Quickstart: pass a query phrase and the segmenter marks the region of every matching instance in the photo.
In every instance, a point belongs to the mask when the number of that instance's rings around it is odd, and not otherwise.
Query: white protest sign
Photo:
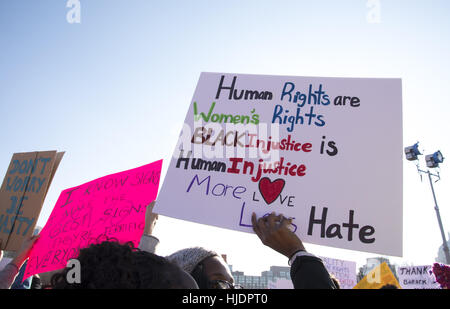
[[[179,140],[172,158],[155,209],[157,213],[176,218],[251,233],[251,215],[254,211],[259,217],[275,211],[293,219],[293,230],[306,242],[328,246],[396,256],[402,256],[402,96],[400,79],[333,78],[274,76],[210,73],[201,73]]]
[[[351,289],[357,284],[356,271],[356,262],[340,260],[338,259],[334,259],[326,257],[320,257],[329,273],[333,274],[339,282],[341,289]]]
[[[397,266],[396,271],[397,275],[399,279],[399,283],[403,289],[441,289],[440,285],[435,281],[435,277],[432,273],[432,266],[428,265],[426,266]]]

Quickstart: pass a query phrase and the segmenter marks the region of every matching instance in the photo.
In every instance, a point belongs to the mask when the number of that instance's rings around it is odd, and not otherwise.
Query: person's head
[[[136,249],[132,243],[120,244],[115,241],[105,241],[98,244],[94,244],[87,248],[81,249],[77,259],[80,263],[81,269],[80,283],[67,283],[67,273],[71,270],[67,268],[62,272],[53,276],[51,282],[53,288],[70,289],[105,289],[124,288],[137,289],[141,288],[148,289],[154,288],[158,289],[181,288],[198,288],[193,278],[177,266],[166,259],[157,255]]]
[[[391,284],[387,284],[383,286],[379,289],[397,289],[399,288],[395,285]]]
[[[177,251],[168,257],[168,259],[174,262],[187,272],[194,278],[200,289],[215,289],[234,288],[234,280],[229,268],[223,258],[215,252],[199,247],[189,248]]]

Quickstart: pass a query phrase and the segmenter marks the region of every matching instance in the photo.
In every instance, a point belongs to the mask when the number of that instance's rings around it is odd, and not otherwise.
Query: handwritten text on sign
[[[356,262],[334,259],[326,257],[321,257],[322,260],[328,272],[332,274],[338,279],[341,289],[351,289],[355,286],[357,282],[356,271]]]
[[[61,194],[48,221],[40,234],[40,238],[33,248],[28,263],[25,278],[33,274],[65,268],[67,260],[77,256],[79,249],[87,247],[91,244],[110,238],[116,239],[120,242],[133,242],[137,248],[145,223],[145,210],[147,205],[156,198],[162,164],[162,160],[134,169],[103,177],[80,186],[64,190]]]
[[[440,285],[436,282],[435,277],[432,273],[432,266],[428,265],[426,266],[398,266],[396,270],[400,285],[405,289],[440,289]]]
[[[202,73],[192,100],[179,141],[172,158],[155,210],[162,215],[251,233],[251,212],[261,216],[274,212],[294,218],[294,231],[306,242],[354,250],[402,256],[402,106],[401,79],[328,78]],[[389,178],[384,172],[389,170]]]
[[[41,210],[47,192],[61,160],[65,152],[47,151],[42,152],[14,153],[0,190],[0,238],[2,245],[1,249],[15,251],[19,249],[24,239],[32,234]]]

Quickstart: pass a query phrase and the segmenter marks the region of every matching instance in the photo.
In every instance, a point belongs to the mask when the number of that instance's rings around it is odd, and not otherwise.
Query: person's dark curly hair
[[[397,289],[399,288],[395,285],[391,284],[387,284],[383,286],[379,289]]]
[[[77,259],[80,263],[81,267],[81,283],[68,283],[66,279],[69,268],[64,269],[61,273],[55,274],[51,279],[52,288],[59,289],[114,289],[118,288],[127,289],[152,288],[158,288],[163,289],[179,287],[181,269],[164,258],[135,248],[132,243],[120,244],[116,241],[105,241],[98,244],[94,244],[87,248],[81,249]]]

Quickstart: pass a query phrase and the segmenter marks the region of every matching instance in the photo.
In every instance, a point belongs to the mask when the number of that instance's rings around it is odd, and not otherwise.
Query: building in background
[[[268,289],[271,282],[277,281],[278,279],[283,280],[291,280],[290,273],[290,267],[276,266],[271,266],[270,270],[261,272],[261,276],[253,276],[245,275],[244,272],[238,271],[234,271],[230,264],[230,268],[236,284],[242,285],[245,289]]]
[[[369,272],[379,265],[385,262],[386,262],[389,267],[396,278],[398,281],[398,277],[396,273],[396,267],[395,265],[390,263],[389,259],[382,257],[375,257],[373,258],[367,258],[367,260],[366,264],[362,266],[359,270],[359,272],[357,275],[357,280],[358,282],[364,278]]]

